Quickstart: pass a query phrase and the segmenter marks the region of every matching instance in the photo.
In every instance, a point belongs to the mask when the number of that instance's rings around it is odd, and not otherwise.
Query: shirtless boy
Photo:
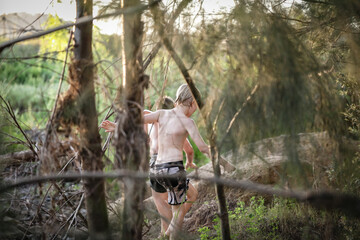
[[[161,185],[152,177],[150,177],[150,183],[153,199],[161,218],[161,231],[160,235],[163,236],[168,228],[170,222],[172,218],[172,214],[171,207],[167,202],[168,197],[167,190]],[[154,168],[155,166],[158,153],[158,123],[154,123],[149,126],[148,133],[149,131],[150,144],[150,154],[151,158],[150,163],[151,172],[154,172]],[[185,141],[183,150],[185,151],[186,155],[186,168],[196,168],[196,166],[193,162],[194,152],[190,143],[187,138]],[[186,193],[188,200],[185,204],[186,212],[189,210],[193,202],[196,200],[198,193],[194,186],[189,182],[189,188]],[[174,101],[169,97],[163,97],[161,104],[161,109],[170,109],[174,108]],[[144,110],[144,114],[148,114],[152,111]],[[149,124],[145,124],[146,126]]]
[[[150,178],[150,185],[152,189],[152,194],[154,202],[161,217],[161,234],[159,235],[164,235],[169,226],[169,223],[173,216],[172,211],[170,206],[167,202],[168,198],[167,189],[157,182],[154,178]],[[150,164],[151,172],[154,172],[155,161],[156,161],[158,150],[158,130],[159,124],[156,122],[149,126],[150,148],[150,153],[151,157]],[[197,191],[191,183],[189,183],[188,188],[186,192],[187,197],[187,201],[184,205],[183,210],[186,213],[190,208],[193,202],[196,200],[198,193]],[[187,138],[185,138],[185,142],[183,144],[183,149],[186,154],[186,168],[196,168],[196,166],[193,162],[193,150]],[[107,120],[101,123],[100,127],[104,128],[106,132],[112,132],[115,130],[116,124],[113,122]],[[172,99],[168,97],[164,97],[163,100],[162,109],[170,109],[174,107],[174,103]],[[153,112],[144,109],[144,115],[148,114]],[[181,156],[181,162],[182,160],[182,154]]]
[[[177,179],[171,179],[158,177],[156,181],[168,191],[168,202],[172,208],[172,219],[166,233],[173,240],[177,231],[181,229],[184,217],[188,210],[187,204],[182,204],[187,201],[186,194],[188,187],[188,181],[182,160],[182,152],[185,140],[189,134],[200,151],[209,156],[209,148],[202,138],[195,123],[190,117],[196,110],[197,106],[189,88],[186,83],[178,88],[175,101],[176,105],[174,109],[168,110],[158,110],[144,116],[144,123],[158,123],[158,154],[155,167],[153,171],[157,175],[167,175],[171,176],[175,175]]]

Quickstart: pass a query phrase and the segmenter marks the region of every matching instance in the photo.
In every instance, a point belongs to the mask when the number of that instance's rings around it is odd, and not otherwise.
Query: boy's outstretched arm
[[[157,122],[159,118],[161,110],[157,110],[157,111],[149,113],[144,115],[144,124],[153,123]]]
[[[143,110],[143,115],[145,116],[147,114],[152,113],[152,111],[148,110],[144,109],[146,110]],[[144,129],[145,133],[148,133],[148,124],[144,124]]]
[[[105,132],[114,132],[116,127],[116,123],[112,122],[108,120],[103,121],[100,125],[100,127],[105,129]]]

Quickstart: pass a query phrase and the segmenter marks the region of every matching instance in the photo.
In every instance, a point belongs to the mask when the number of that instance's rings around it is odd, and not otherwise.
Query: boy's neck
[[[186,116],[186,117],[190,117],[188,116],[189,108],[188,106],[185,106],[181,104],[177,105],[176,104],[175,111],[180,112]]]

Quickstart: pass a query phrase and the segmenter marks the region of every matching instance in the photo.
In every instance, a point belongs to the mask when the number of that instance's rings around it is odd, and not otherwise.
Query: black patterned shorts
[[[158,183],[155,177],[151,177],[150,175],[150,186],[155,192],[162,193],[166,193],[167,191],[163,186]],[[158,154],[155,154],[151,156],[150,161],[150,173],[156,174],[154,168],[156,163],[157,155]]]
[[[165,189],[168,193],[168,203],[171,205],[178,205],[183,203],[187,201],[186,192],[188,188],[189,179],[186,178],[186,172],[183,165],[183,161],[179,161],[175,162],[170,162],[162,164],[156,164],[154,168],[150,169],[150,173],[161,176],[155,176],[154,179],[156,181],[156,185],[159,186],[159,190],[152,188],[157,192],[164,192],[161,190]],[[169,179],[163,176],[169,176]]]

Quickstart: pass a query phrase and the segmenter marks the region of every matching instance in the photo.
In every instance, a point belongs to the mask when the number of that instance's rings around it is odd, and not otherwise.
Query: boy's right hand
[[[116,125],[115,123],[108,120],[103,121],[100,125],[100,127],[105,129],[105,132],[114,132],[115,130]]]
[[[186,162],[185,170],[186,169],[193,168],[194,169],[198,168],[193,162],[189,163],[191,162]]]

